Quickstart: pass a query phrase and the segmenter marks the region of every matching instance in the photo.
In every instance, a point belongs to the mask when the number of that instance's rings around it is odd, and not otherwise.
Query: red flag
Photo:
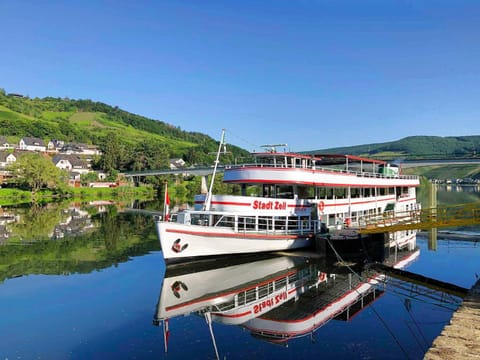
[[[164,213],[165,213],[164,217],[165,221],[169,221],[170,216],[169,211],[170,200],[168,194],[168,183],[166,183],[165,191],[164,208]]]

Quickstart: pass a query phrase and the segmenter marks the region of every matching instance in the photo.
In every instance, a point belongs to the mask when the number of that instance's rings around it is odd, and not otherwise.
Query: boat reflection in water
[[[168,347],[168,320],[179,315],[194,314],[204,316],[207,320],[217,357],[218,353],[211,321],[228,325],[239,325],[250,331],[253,336],[275,343],[284,343],[292,338],[309,335],[333,318],[347,320],[377,298],[383,293],[382,287],[385,283],[385,275],[367,270],[363,261],[354,263],[336,262],[302,253],[293,253],[288,256],[278,256],[246,258],[235,264],[216,261],[210,264],[196,262],[174,267],[167,267],[154,319],[154,325],[164,325],[165,352]],[[399,268],[403,268],[419,256],[419,251],[415,246],[416,237],[402,250],[395,250],[383,257],[385,264]]]

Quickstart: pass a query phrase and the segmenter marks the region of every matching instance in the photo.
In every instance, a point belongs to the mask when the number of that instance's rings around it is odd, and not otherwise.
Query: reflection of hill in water
[[[142,255],[154,250],[159,250],[158,241],[151,218],[136,214],[117,213],[117,209],[113,206],[109,206],[106,212],[100,213],[92,209],[82,210],[75,210],[58,207],[45,209],[20,209],[20,222],[6,225],[5,231],[10,231],[0,247],[0,281],[14,277],[33,274],[59,274],[86,273],[108,267],[118,263],[128,261],[130,257]],[[38,216],[37,222],[29,223],[29,219]]]

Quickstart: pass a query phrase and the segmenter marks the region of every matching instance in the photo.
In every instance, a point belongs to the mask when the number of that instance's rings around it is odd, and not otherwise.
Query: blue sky
[[[100,101],[140,115],[167,122],[184,130],[203,132],[218,140],[222,127],[227,129],[227,140],[248,150],[265,143],[287,143],[292,151],[385,142],[413,135],[436,135],[441,136],[480,135],[480,1],[404,0],[340,0],[122,1],[107,0],[57,1],[0,0],[0,22],[2,29],[0,60],[0,88],[34,97],[54,96]]]

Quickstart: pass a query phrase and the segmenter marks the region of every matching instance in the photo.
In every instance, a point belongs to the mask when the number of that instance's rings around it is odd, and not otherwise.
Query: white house
[[[5,136],[0,136],[0,149],[8,149],[13,147],[8,143],[8,142]]]
[[[181,158],[178,158],[174,159],[170,159],[170,168],[171,170],[182,169],[185,167],[185,161]]]
[[[17,158],[18,155],[17,155],[13,153],[9,153],[5,151],[0,151],[0,168],[4,169],[9,165],[15,162],[16,162]]]
[[[78,143],[65,143],[59,150],[60,153],[68,154],[89,155],[100,155],[101,153],[99,149],[95,146],[93,145],[89,145]]]
[[[58,154],[54,156],[52,160],[56,167],[71,172],[76,172],[82,174],[90,172],[90,169],[87,163],[77,155]]]
[[[53,139],[49,141],[47,145],[47,149],[50,151],[59,151],[57,150],[64,146],[65,142],[60,140],[54,139]]]
[[[19,148],[22,150],[35,151],[46,151],[46,147],[44,142],[42,139],[33,137],[24,137],[20,140],[19,144]]]

